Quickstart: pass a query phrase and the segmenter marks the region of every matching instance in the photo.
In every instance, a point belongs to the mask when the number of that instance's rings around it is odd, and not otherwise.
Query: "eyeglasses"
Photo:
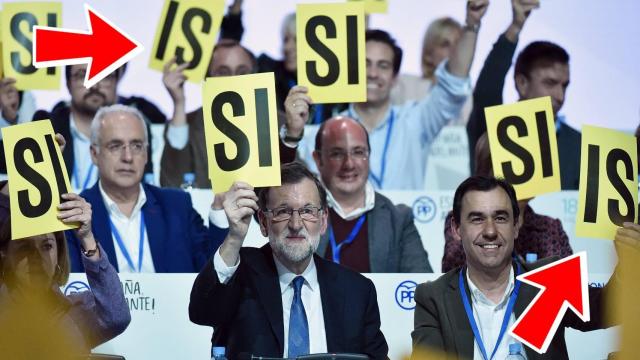
[[[69,75],[72,82],[78,83],[83,82],[86,76],[86,71],[78,71]],[[99,83],[103,83],[107,85],[112,85],[116,83],[117,77],[116,72],[114,71],[101,80],[100,81]]]
[[[280,207],[272,209],[266,209],[262,211],[266,214],[272,214],[272,221],[282,221],[289,220],[292,216],[294,211],[297,211],[301,219],[308,221],[317,221],[323,209],[319,207],[313,206],[306,206],[301,208],[295,209],[284,207]]]
[[[103,147],[112,155],[119,155],[123,154],[126,148],[128,147],[131,154],[135,156],[142,154],[142,152],[146,150],[146,143],[139,141],[134,141],[128,144],[121,142],[112,142]]]
[[[362,148],[357,148],[349,151],[339,150],[331,150],[326,153],[330,161],[339,163],[344,162],[347,158],[347,156],[352,156],[350,157],[356,160],[367,160],[369,155],[369,150]]]

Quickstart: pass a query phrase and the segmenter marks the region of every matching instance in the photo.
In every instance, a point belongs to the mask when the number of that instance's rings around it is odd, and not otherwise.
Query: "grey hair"
[[[120,104],[112,105],[100,108],[94,117],[90,126],[91,134],[91,144],[97,147],[99,138],[99,134],[101,129],[102,121],[107,115],[114,113],[124,113],[132,115],[139,120],[144,130],[144,142],[146,146],[148,143],[148,135],[147,124],[141,112],[136,108]]]
[[[293,12],[286,15],[282,22],[281,29],[281,35],[283,40],[287,33],[297,34],[296,33],[296,14],[297,13]]]

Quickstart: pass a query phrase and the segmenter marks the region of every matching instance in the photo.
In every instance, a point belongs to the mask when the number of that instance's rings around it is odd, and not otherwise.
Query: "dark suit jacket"
[[[259,249],[247,247],[240,249],[240,266],[226,285],[219,281],[211,259],[196,278],[191,294],[189,313],[191,321],[197,324],[215,327],[212,343],[226,347],[228,359],[238,359],[240,354],[251,354],[282,358],[284,350],[284,332],[281,291],[271,248],[268,244]],[[371,359],[386,359],[388,347],[380,328],[380,319],[375,288],[370,280],[357,273],[314,255],[321,295],[328,352],[366,353]]]
[[[416,289],[415,296],[416,306],[414,316],[414,330],[412,336],[414,348],[423,347],[444,351],[448,354],[447,359],[473,359],[474,351],[474,336],[467,317],[459,291],[458,279],[461,268],[456,268],[443,275],[435,281],[421,284]],[[590,321],[585,323],[571,311],[567,311],[546,353],[541,355],[523,344],[528,360],[557,359],[568,359],[566,344],[564,335],[566,327],[570,327],[583,331],[588,331],[607,327],[603,320],[605,308],[604,298],[608,288],[613,287],[617,277],[614,273],[609,283],[603,289],[589,287]],[[523,282],[514,306],[514,312],[517,319],[537,294],[538,289]],[[555,257],[550,257],[531,264],[522,264],[525,272],[547,264],[559,259]],[[468,285],[466,294],[471,297]]]
[[[71,133],[70,124],[70,107],[64,102],[57,103],[50,113],[44,110],[39,110],[34,114],[33,121],[37,120],[50,119],[54,132],[62,135],[66,141],[66,145],[62,153],[70,181],[72,177],[75,159],[74,154],[74,145]],[[148,161],[145,167],[145,173],[153,173],[152,154],[151,144],[152,142],[152,136],[149,125],[147,122],[148,141],[149,143],[147,148],[148,154]]]
[[[191,199],[189,195],[179,190],[158,188],[150,185],[142,184],[147,198],[142,210],[145,220],[148,240],[155,271],[159,273],[198,272],[208,259],[220,245],[224,239],[228,229],[220,229],[210,224],[209,229],[204,226],[201,216],[193,209]],[[112,265],[118,270],[118,266],[115,251],[115,244],[111,233],[108,213],[99,189],[98,182],[93,187],[82,192],[81,196],[92,205],[92,228],[95,238],[102,246],[107,254]],[[66,231],[71,261],[71,271],[80,272],[84,271],[80,256],[79,241],[71,231]],[[149,256],[148,248],[144,255]]]
[[[404,205],[395,205],[386,197],[376,192],[374,208],[367,213],[370,273],[418,273],[433,272],[428,259],[428,255],[423,246],[420,236],[414,223],[412,209]],[[321,237],[317,252],[324,259],[329,243],[328,231]]]

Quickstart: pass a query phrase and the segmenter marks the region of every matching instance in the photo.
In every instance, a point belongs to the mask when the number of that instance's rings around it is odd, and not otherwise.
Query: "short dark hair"
[[[514,187],[504,180],[489,176],[476,175],[468,178],[459,185],[455,192],[453,204],[453,218],[456,224],[460,224],[461,220],[461,214],[462,200],[465,194],[471,191],[480,191],[485,192],[490,191],[498,187],[502,188],[506,192],[510,199],[514,217],[514,224],[518,221],[519,215],[519,208]]]
[[[322,138],[323,138],[322,134],[324,130],[325,126],[328,122],[346,118],[350,119],[354,121],[361,127],[364,132],[366,137],[367,147],[369,151],[371,150],[369,138],[369,134],[367,130],[362,123],[356,120],[349,117],[340,116],[334,117],[325,121],[321,123],[319,128],[316,134],[315,141],[315,145],[314,150],[319,153],[322,149]]]
[[[521,74],[528,78],[534,68],[549,67],[556,63],[567,64],[569,63],[569,55],[565,49],[554,43],[546,41],[535,41],[526,46],[519,54],[516,61],[514,72],[514,76]]]
[[[380,42],[386,44],[392,48],[394,56],[393,63],[393,72],[396,76],[399,72],[401,64],[403,52],[401,48],[396,44],[396,40],[387,32],[382,30],[376,29],[368,29],[365,34],[365,42],[374,41]]]
[[[305,178],[313,181],[317,188],[320,199],[320,205],[322,209],[327,209],[328,206],[327,201],[327,194],[325,188],[315,175],[303,164],[297,161],[281,165],[281,185],[290,184],[295,184],[299,183]],[[269,190],[273,187],[265,187],[257,189],[258,203],[259,208],[263,210],[266,209],[266,205],[268,202]]]
[[[256,73],[258,70],[257,60],[254,54],[248,49],[242,45],[237,41],[232,39],[224,38],[217,42],[211,54],[215,54],[218,49],[229,49],[237,46],[241,48],[247,55],[250,59],[252,66],[252,73]],[[210,61],[211,63],[213,60],[213,55]]]

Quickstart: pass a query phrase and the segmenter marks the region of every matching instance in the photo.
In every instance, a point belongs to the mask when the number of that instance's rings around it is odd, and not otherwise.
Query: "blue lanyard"
[[[508,305],[506,309],[501,328],[497,341],[490,358],[487,357],[485,347],[478,329],[466,291],[465,283],[463,277],[463,271],[464,273],[466,268],[460,271],[459,276],[459,288],[466,313],[476,341],[485,360],[492,360],[506,331],[520,287],[521,283],[519,280],[515,280],[515,286],[509,299]],[[517,268],[517,275],[520,275],[521,271],[520,264],[516,262]]]
[[[365,214],[360,216],[360,217],[346,239],[339,244],[336,244],[335,236],[333,230],[331,226],[329,228],[329,237],[332,249],[333,262],[340,264],[340,252],[343,245],[347,245],[353,242],[353,241],[360,230],[365,220]]]
[[[92,174],[95,166],[92,162],[90,165],[85,178],[83,184],[82,188],[80,188],[80,181],[78,171],[77,162],[74,162],[74,166],[73,170],[75,181],[75,187],[81,191],[85,190],[89,184],[88,184],[90,180],[92,178]]]
[[[390,140],[394,122],[394,113],[392,108],[389,116],[388,123],[388,127],[385,139],[385,143],[383,148],[383,152],[381,160],[381,171],[379,177],[375,175],[370,168],[369,175],[370,179],[375,183],[378,189],[381,189],[383,186],[384,177],[385,173],[387,156]],[[352,113],[350,108],[349,111],[349,116],[354,119],[354,115]]]
[[[109,216],[109,220],[112,233],[115,238],[119,248],[124,256],[131,270],[135,271],[136,269],[130,256],[119,233],[113,223]],[[140,219],[139,242],[139,246],[138,267],[137,272],[141,272],[144,249],[144,233],[145,227],[144,214],[141,210],[140,215]]]

